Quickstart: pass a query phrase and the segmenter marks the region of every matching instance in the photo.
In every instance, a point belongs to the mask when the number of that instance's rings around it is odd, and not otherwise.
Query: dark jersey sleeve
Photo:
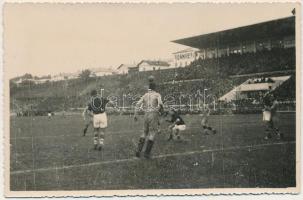
[[[178,125],[184,125],[185,123],[181,117],[179,116],[178,116],[175,122],[177,126]]]
[[[102,98],[102,109],[105,111],[106,106],[109,101],[108,99],[104,98]]]
[[[171,122],[176,124],[177,125],[181,125],[185,124],[183,120],[179,115],[175,114],[172,116]]]
[[[109,103],[109,100],[105,98],[103,98],[103,102],[105,106],[107,103]]]

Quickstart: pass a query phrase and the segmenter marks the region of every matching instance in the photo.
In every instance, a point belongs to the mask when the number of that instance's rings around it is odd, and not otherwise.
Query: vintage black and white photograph
[[[123,195],[162,194],[173,195],[220,193],[270,193],[281,192],[296,193],[300,191],[300,101],[300,29],[301,5],[297,3],[173,3],[169,4],[135,3],[5,3],[3,7],[3,37],[5,93],[5,186],[7,196]]]

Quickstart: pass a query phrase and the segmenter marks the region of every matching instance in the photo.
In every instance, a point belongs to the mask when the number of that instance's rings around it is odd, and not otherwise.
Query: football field
[[[169,188],[173,189],[180,188],[227,188],[236,187],[245,188],[268,187],[273,188],[296,187],[295,159],[296,155],[295,118],[295,113],[280,113],[280,121],[279,126],[285,137],[282,141],[274,137],[267,141],[263,140],[264,136],[264,127],[261,114],[239,115],[216,115],[210,116],[210,124],[217,130],[217,134],[206,135],[201,131],[200,123],[201,117],[197,115],[184,115],[183,118],[188,128],[183,134],[183,141],[167,141],[167,122],[161,123],[162,133],[157,135],[154,147],[152,151],[152,160],[134,158],[134,154],[139,137],[142,132],[142,117],[135,123],[132,117],[112,115],[108,116],[109,124],[106,134],[104,150],[100,152],[93,149],[93,140],[92,127],[90,127],[86,136],[82,136],[84,123],[81,115],[55,116],[49,120],[46,116],[36,117],[11,117],[10,124],[10,140],[11,146],[10,153],[10,186],[12,191],[38,190],[93,190],[116,189],[164,189]]]

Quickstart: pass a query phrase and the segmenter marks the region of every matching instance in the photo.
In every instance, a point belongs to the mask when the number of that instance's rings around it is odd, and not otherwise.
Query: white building
[[[139,72],[144,71],[150,71],[166,69],[170,68],[170,66],[168,62],[158,60],[158,61],[147,60],[143,60],[138,64],[137,65]]]
[[[53,82],[57,81],[60,81],[68,79],[69,74],[65,73],[61,73],[56,75],[55,75],[51,77],[51,81],[55,81]]]
[[[189,48],[173,53],[174,61],[174,67],[184,67],[188,65],[193,61],[197,59],[201,55],[199,54],[200,50],[195,48]]]
[[[112,68],[94,68],[89,70],[91,70],[91,77],[96,77],[105,76],[112,75],[113,73],[113,72]]]
[[[35,80],[36,85],[37,84],[41,84],[45,83],[49,81],[51,81],[51,79],[49,78],[42,78],[44,79],[39,79]]]

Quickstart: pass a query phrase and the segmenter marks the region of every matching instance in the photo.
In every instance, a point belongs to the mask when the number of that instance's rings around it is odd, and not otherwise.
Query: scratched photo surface
[[[101,4],[58,4],[6,3],[3,10],[4,22],[4,70],[6,90],[6,135],[7,141],[6,182],[7,192],[46,191],[78,191],[88,191],[158,189],[214,189],[259,188],[276,189],[299,188],[297,161],[298,152],[297,105],[298,98],[297,89],[299,62],[297,27],[300,7],[295,3],[277,4]]]

